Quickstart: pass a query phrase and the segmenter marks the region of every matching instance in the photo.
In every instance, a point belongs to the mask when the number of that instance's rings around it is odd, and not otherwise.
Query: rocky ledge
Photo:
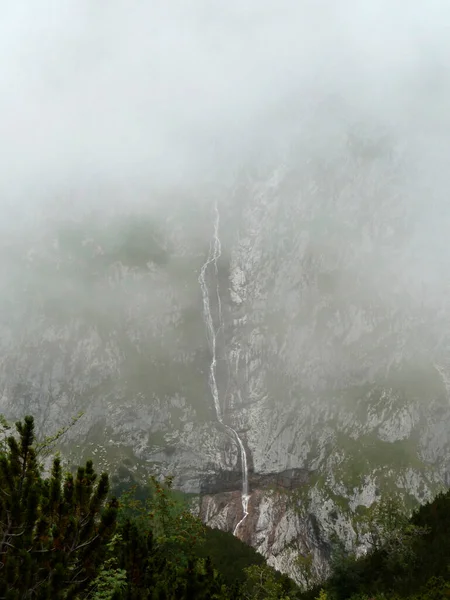
[[[274,489],[282,489],[291,491],[301,486],[305,485],[309,482],[311,473],[307,469],[293,468],[284,470],[280,472],[266,473],[256,473],[249,470],[248,477],[249,493],[257,489],[261,490]],[[219,473],[208,476],[204,479],[201,485],[201,495],[213,495],[242,490],[242,473],[239,471],[222,471]]]

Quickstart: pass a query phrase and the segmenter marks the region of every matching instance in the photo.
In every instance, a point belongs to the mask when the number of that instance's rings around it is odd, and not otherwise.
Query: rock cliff
[[[408,503],[426,500],[448,481],[450,450],[448,295],[443,295],[445,217],[434,230],[433,256],[422,232],[437,222],[424,223],[420,200],[424,191],[411,174],[411,160],[392,142],[381,136],[358,135],[344,128],[331,140],[326,160],[305,143],[277,165],[243,176],[213,198],[219,210],[222,252],[215,270],[208,271],[206,283],[213,292],[211,310],[217,333],[217,383],[225,424],[237,431],[249,457],[249,513],[237,534],[267,557],[270,563],[306,585],[328,573],[332,537],[336,535],[348,546],[364,551],[364,540],[356,537],[354,519],[359,507],[371,505],[382,493],[395,493]],[[109,207],[98,214],[86,209],[39,215],[29,229],[4,232],[0,257],[0,410],[10,418],[32,412],[42,433],[56,430],[82,409],[85,414],[66,437],[64,452],[77,461],[92,455],[99,466],[113,468],[121,478],[172,474],[179,489],[198,496],[198,512],[207,524],[232,531],[242,517],[240,448],[225,426],[217,421],[207,377],[212,358],[203,319],[199,272],[206,259],[213,232],[213,202],[210,188],[189,198],[181,194],[154,209],[144,204],[130,210]]]

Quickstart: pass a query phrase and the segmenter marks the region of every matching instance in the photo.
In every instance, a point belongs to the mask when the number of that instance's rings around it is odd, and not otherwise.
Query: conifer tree
[[[114,532],[116,523],[117,503],[115,499],[107,502],[109,483],[107,474],[102,474],[98,481],[91,461],[79,468],[75,478],[70,474],[63,476],[60,459],[56,456],[49,476],[43,477],[36,457],[34,424],[33,417],[27,416],[23,421],[16,423],[17,436],[9,435],[0,452],[0,599],[11,600],[31,598],[44,599],[73,598],[95,578],[105,552],[106,545]]]

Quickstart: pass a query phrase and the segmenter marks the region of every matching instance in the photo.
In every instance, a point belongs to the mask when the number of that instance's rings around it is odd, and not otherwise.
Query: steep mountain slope
[[[450,557],[449,538],[449,507],[450,495],[448,491],[437,495],[433,501],[419,507],[408,520],[400,516],[395,525],[395,518],[391,523],[393,527],[384,529],[387,533],[382,543],[378,542],[366,556],[356,559],[351,556],[341,555],[334,563],[333,576],[325,583],[300,595],[303,600],[315,599],[321,594],[339,600],[349,600],[363,597],[378,598],[399,598],[421,600],[448,598],[450,586],[448,565]]]
[[[174,474],[177,487],[199,496],[198,509],[206,523],[232,532],[242,517],[242,450],[233,429],[246,450],[249,474],[248,516],[236,533],[268,558],[270,563],[306,584],[327,574],[332,536],[336,534],[348,545],[364,551],[364,539],[357,538],[353,519],[359,506],[369,506],[382,492],[398,493],[407,503],[426,500],[446,482],[450,459],[448,387],[450,368],[445,320],[448,300],[443,294],[445,213],[436,218],[440,199],[430,195],[428,223],[422,210],[426,179],[414,176],[414,159],[385,137],[342,127],[329,142],[326,157],[308,138],[280,164],[241,177],[227,191],[198,193],[194,199],[180,196],[154,208],[106,208],[98,213],[82,209],[41,216],[25,237],[20,229],[2,236],[0,314],[1,409],[8,417],[33,413],[42,432],[52,431],[82,409],[86,413],[69,434],[65,451],[80,460],[93,455],[101,466],[113,466],[121,478],[144,477],[147,473]],[[204,299],[199,279],[213,240],[217,207],[221,248],[216,265],[204,272],[215,336],[215,376],[222,420],[218,418],[210,385],[212,354],[204,319]]]
[[[280,569],[295,573],[297,554],[312,558],[310,579],[326,572],[330,538],[336,531],[349,547],[357,543],[352,516],[360,505],[369,506],[381,492],[399,493],[407,503],[428,498],[445,480],[448,467],[448,437],[443,424],[448,418],[445,359],[448,340],[442,325],[446,299],[433,292],[433,274],[416,266],[426,250],[417,238],[418,218],[413,182],[406,180],[399,157],[383,145],[368,142],[354,157],[351,137],[342,145],[335,161],[288,165],[236,191],[240,227],[231,245],[228,339],[224,342],[231,374],[223,388],[231,420],[243,432],[255,473],[270,473],[289,468],[309,470],[311,479],[294,494],[267,493],[256,488],[249,501],[250,520],[244,536]],[[235,517],[222,497],[208,499],[203,518],[213,524],[228,528]],[[364,551],[364,540],[359,539],[360,551]]]

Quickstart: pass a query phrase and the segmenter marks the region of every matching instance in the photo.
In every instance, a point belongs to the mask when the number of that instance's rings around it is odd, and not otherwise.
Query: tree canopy
[[[320,587],[302,593],[293,581],[268,566],[260,556],[229,533],[210,530],[192,515],[187,505],[174,493],[170,477],[162,482],[152,476],[144,489],[130,488],[117,499],[111,494],[108,473],[96,474],[92,460],[65,473],[60,456],[56,455],[47,471],[42,464],[42,457],[47,456],[58,434],[38,444],[35,438],[34,419],[29,416],[15,424],[15,431],[0,418],[0,600],[145,600],[383,600],[435,600],[450,597],[450,492],[439,494],[433,502],[419,508],[410,519],[405,517],[398,502],[384,497],[370,508],[361,520],[355,522],[358,532],[369,544],[367,556],[357,559],[337,544],[334,552],[332,577]]]
[[[36,599],[41,600],[141,600],[145,599],[166,600],[266,598],[287,598],[286,589],[298,590],[293,582],[265,565],[261,557],[230,534],[209,531],[173,493],[171,479],[161,482],[151,477],[143,500],[138,498],[132,487],[118,499],[111,496],[108,473],[98,476],[91,460],[69,472],[64,472],[60,457],[55,455],[49,472],[45,471],[40,460],[41,454],[46,456],[56,437],[48,438],[46,443],[36,443],[33,417],[29,416],[15,424],[15,433],[2,418],[0,428],[0,600]],[[220,567],[223,556],[233,557],[236,548],[235,561],[228,560],[222,573]]]

